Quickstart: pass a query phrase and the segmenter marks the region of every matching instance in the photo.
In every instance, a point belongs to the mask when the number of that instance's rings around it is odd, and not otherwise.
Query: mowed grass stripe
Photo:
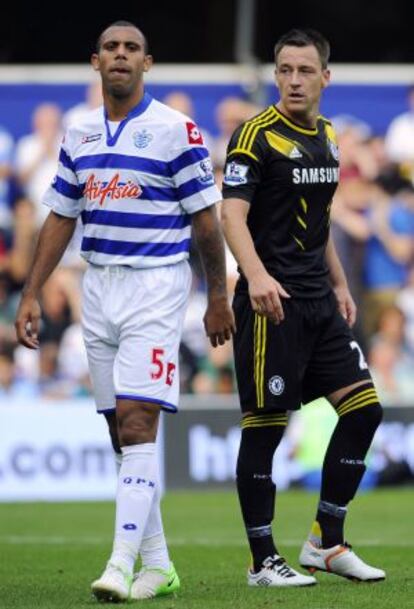
[[[112,538],[108,536],[96,537],[88,537],[28,536],[9,536],[5,535],[0,537],[0,544],[21,545],[82,545],[99,545],[112,543]],[[185,546],[189,545],[204,546],[218,546],[247,547],[247,542],[241,538],[237,540],[232,538],[227,538],[222,536],[217,538],[205,537],[188,537],[178,538],[173,536],[169,536],[167,541],[170,546]],[[398,540],[385,542],[378,539],[360,539],[358,542],[358,547],[401,547],[414,548],[414,540]],[[278,537],[279,546],[298,547],[303,543],[303,539],[285,539]]]
[[[275,607],[286,609],[371,609],[377,603],[382,609],[409,608],[414,597],[414,550],[411,546],[413,490],[405,489],[362,494],[352,503],[346,528],[347,538],[365,561],[386,569],[388,581],[373,585],[356,584],[328,574],[317,575],[319,585],[307,590],[249,589],[246,585],[246,571],[250,560],[235,492],[167,493],[163,504],[167,536],[170,541],[171,554],[181,578],[182,588],[176,598],[152,600],[150,609],[269,609]],[[5,609],[31,609],[36,606],[45,609],[92,609],[99,606],[90,595],[90,584],[101,572],[110,552],[114,513],[114,505],[107,503],[71,503],[47,504],[0,504],[0,573],[1,589],[0,608]],[[314,517],[317,495],[297,491],[278,494],[274,531],[280,543],[280,550],[293,567],[298,568],[299,549]],[[3,543],[8,539],[25,539],[40,543]],[[55,543],[48,544],[44,539],[52,539]]]

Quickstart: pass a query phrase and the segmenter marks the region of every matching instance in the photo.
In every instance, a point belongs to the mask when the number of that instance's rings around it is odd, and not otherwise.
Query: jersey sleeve
[[[263,171],[263,152],[257,137],[252,141],[249,140],[249,134],[245,126],[241,126],[234,133],[228,145],[226,161],[224,169],[223,184],[223,198],[239,198],[251,203],[257,188],[262,179]]]
[[[193,122],[178,122],[173,128],[173,142],[170,166],[179,200],[186,213],[191,214],[215,204],[221,200],[221,194],[215,183],[214,174],[209,153],[204,144],[202,136],[198,128]]]
[[[79,185],[73,161],[70,152],[70,135],[67,133],[64,138],[60,150],[57,172],[51,184],[43,197],[43,203],[55,212],[60,215],[74,218],[78,217],[81,211],[82,187]]]

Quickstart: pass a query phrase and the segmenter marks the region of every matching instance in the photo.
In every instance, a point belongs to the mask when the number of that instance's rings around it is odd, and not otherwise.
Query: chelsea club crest
[[[268,387],[270,392],[274,395],[277,396],[282,394],[285,388],[285,383],[282,377],[278,375],[276,375],[271,377],[268,383]]]
[[[133,133],[133,138],[134,144],[137,148],[142,149],[147,147],[153,139],[153,135],[145,129]]]

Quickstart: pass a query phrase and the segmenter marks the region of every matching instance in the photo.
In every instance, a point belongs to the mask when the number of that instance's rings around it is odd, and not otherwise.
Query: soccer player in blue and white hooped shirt
[[[79,215],[85,227],[80,253],[89,263],[83,283],[83,330],[98,412],[105,414],[120,467],[116,504],[116,518],[113,551],[103,575],[91,585],[97,599],[111,601],[146,598],[170,593],[179,588],[179,579],[169,557],[162,526],[155,444],[160,410],[176,412],[178,399],[178,351],[183,320],[191,280],[188,260],[192,228],[205,269],[208,290],[208,305],[204,320],[206,331],[214,347],[229,340],[234,329],[233,315],[227,301],[223,242],[214,206],[221,198],[215,185],[208,154],[196,125],[187,117],[155,100],[144,89],[143,74],[150,69],[152,62],[143,33],[130,22],[118,21],[103,30],[91,63],[102,79],[104,106],[93,111],[68,129],[62,145],[57,176],[43,199],[51,211],[41,231],[32,267],[24,288],[16,320],[18,340],[28,348],[37,349],[40,313],[38,295],[44,283],[59,261],[72,236]],[[132,583],[133,568],[139,552],[143,562],[143,569]]]

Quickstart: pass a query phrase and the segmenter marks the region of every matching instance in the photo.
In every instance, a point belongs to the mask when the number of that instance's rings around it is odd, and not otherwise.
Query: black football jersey
[[[274,106],[270,106],[260,114],[242,125],[234,133],[229,144],[223,182],[223,195],[225,199],[240,198],[250,203],[247,223],[257,252],[267,271],[284,286],[291,295],[299,297],[322,297],[330,290],[325,254],[329,231],[330,206],[339,178],[338,150],[334,131],[330,121],[319,115],[315,129],[307,129],[293,123]],[[247,283],[242,273],[236,290],[241,291],[247,290]]]

